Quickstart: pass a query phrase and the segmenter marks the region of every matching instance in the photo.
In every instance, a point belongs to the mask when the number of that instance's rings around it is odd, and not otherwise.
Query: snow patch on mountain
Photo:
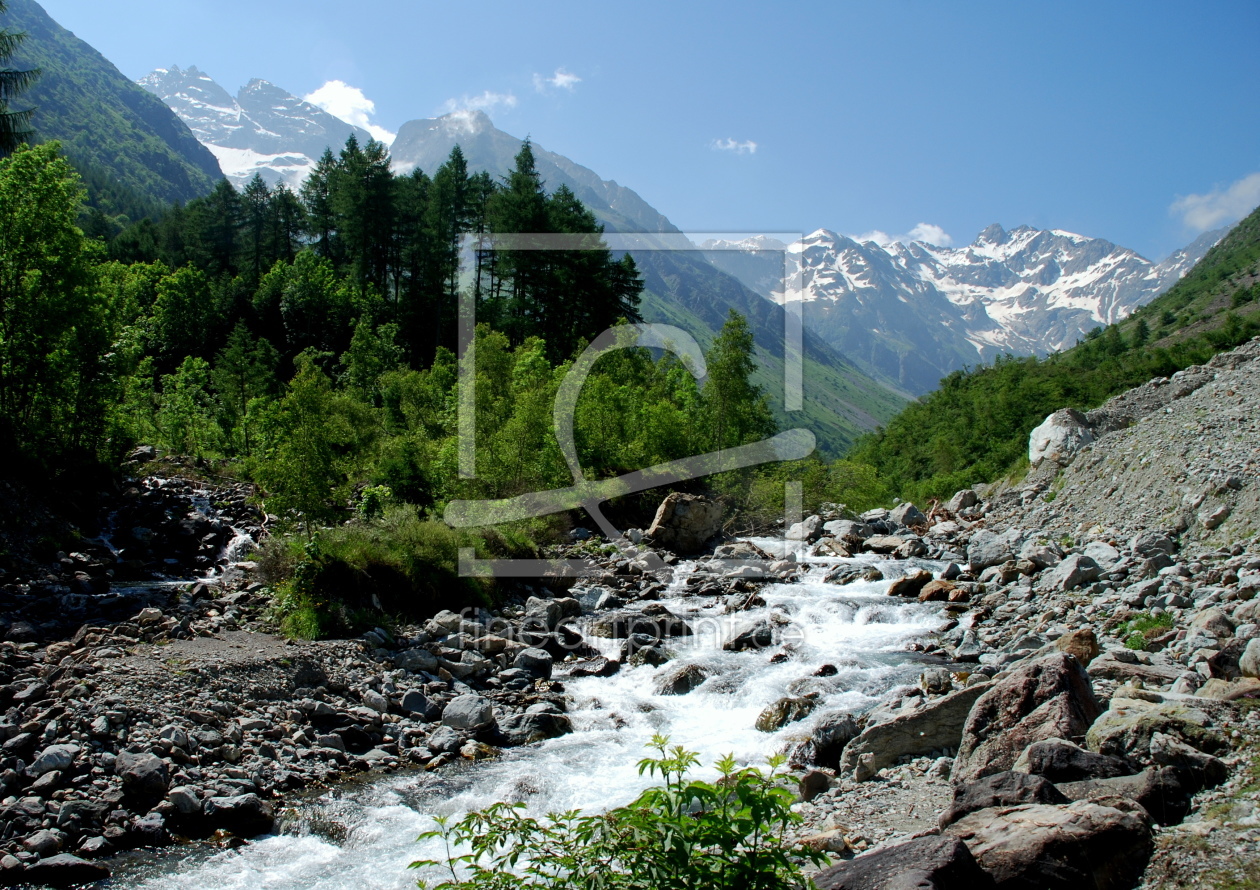
[[[326,148],[337,152],[352,134],[363,144],[372,134],[266,81],[254,78],[234,97],[208,75],[193,66],[185,70],[174,66],[156,70],[140,80],[140,85],[163,100],[187,124],[199,141],[215,154],[226,177],[240,189],[257,173],[271,186],[281,183],[297,189]]]
[[[941,377],[958,368],[991,360],[1001,354],[1041,355],[1068,348],[1096,326],[1119,321],[1173,285],[1226,231],[1211,232],[1158,264],[1111,242],[1062,230],[1039,230],[1025,225],[1009,231],[995,224],[982,231],[971,244],[954,248],[919,240],[858,239],[820,229],[785,248],[805,307],[805,323],[843,353],[914,393],[933,390]],[[750,241],[703,243],[707,259],[772,300],[784,302],[781,249]]]

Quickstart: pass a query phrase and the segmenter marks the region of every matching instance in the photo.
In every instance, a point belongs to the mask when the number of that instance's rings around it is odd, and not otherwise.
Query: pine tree
[[[707,378],[702,395],[709,435],[709,447],[715,450],[729,448],[755,441],[775,432],[775,424],[765,395],[750,379],[756,368],[753,334],[745,318],[732,308],[727,320],[706,356]]]
[[[34,132],[30,127],[30,119],[34,110],[10,110],[11,101],[31,86],[40,74],[38,69],[17,70],[7,67],[0,67],[0,157],[10,154],[21,144],[25,143]],[[0,65],[5,66],[27,36],[4,29],[0,31]],[[7,5],[5,0],[0,0],[0,14],[5,13]]]

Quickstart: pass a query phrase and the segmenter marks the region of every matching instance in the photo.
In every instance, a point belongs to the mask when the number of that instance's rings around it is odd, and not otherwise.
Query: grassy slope
[[[969,372],[955,372],[944,379],[940,389],[906,408],[885,427],[861,441],[851,455],[876,466],[901,495],[918,499],[947,495],[966,485],[996,479],[1025,461],[1028,435],[1048,414],[1063,407],[1087,409],[1153,377],[1173,373],[1260,334],[1260,218],[1259,209],[1236,226],[1178,284],[1130,317],[1067,351],[1042,360],[1009,358]],[[1148,332],[1144,342],[1140,332],[1143,324]]]

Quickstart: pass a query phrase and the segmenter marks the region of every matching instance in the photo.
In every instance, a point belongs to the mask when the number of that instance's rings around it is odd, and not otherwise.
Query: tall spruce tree
[[[8,62],[27,36],[23,33],[0,29],[0,158],[14,152],[18,145],[25,143],[34,131],[29,127],[33,109],[11,110],[10,103],[33,84],[40,74],[38,69],[19,70],[7,67]],[[0,15],[6,12],[7,2],[0,0]]]

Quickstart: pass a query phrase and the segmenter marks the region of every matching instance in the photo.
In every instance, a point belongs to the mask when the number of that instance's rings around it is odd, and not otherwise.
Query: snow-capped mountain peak
[[[969,246],[941,247],[922,241],[878,243],[819,229],[787,248],[803,285],[805,322],[836,348],[915,394],[930,391],[946,373],[1005,354],[1042,355],[1069,347],[1097,325],[1118,321],[1171,286],[1225,233],[1212,232],[1158,264],[1109,241],[1060,230],[1042,230],[1024,225],[1008,231],[995,223],[984,229]],[[771,256],[749,245],[742,261],[726,251],[709,252],[708,259],[771,299],[783,301],[781,278],[770,275]]]
[[[185,121],[199,141],[215,154],[225,175],[238,187],[242,187],[258,172],[271,186],[282,181],[294,188],[304,179],[326,147],[337,151],[352,133],[362,143],[372,137],[364,130],[352,125],[262,79],[253,79],[233,97],[209,76],[194,66],[184,69],[174,66],[156,70],[139,81],[140,85],[161,98]]]

